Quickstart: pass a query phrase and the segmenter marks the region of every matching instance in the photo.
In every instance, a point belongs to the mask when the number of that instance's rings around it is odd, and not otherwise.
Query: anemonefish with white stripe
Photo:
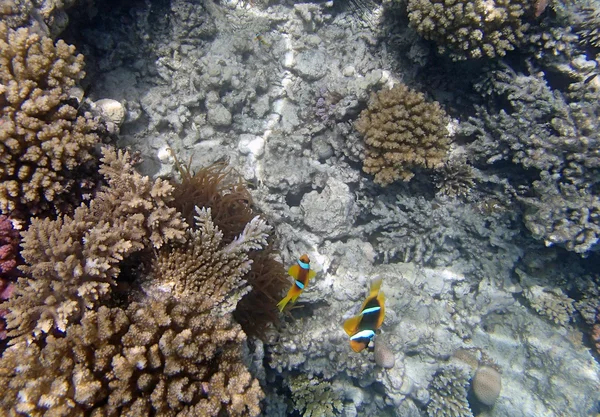
[[[344,322],[343,327],[350,338],[350,346],[356,352],[360,352],[367,347],[376,334],[376,330],[380,328],[383,322],[385,314],[385,309],[384,305],[385,299],[383,292],[379,290],[383,280],[380,278],[371,282],[370,289],[370,293],[363,303],[359,314],[348,319]]]
[[[288,271],[288,274],[294,278],[294,282],[287,294],[277,305],[277,306],[281,312],[291,300],[293,304],[306,287],[311,279],[315,277],[316,272],[310,269],[310,260],[307,254],[303,254],[297,261],[297,263],[291,266]]]

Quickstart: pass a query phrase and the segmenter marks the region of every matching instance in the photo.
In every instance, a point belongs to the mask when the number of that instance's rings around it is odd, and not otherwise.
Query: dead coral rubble
[[[67,103],[70,88],[85,76],[83,56],[75,54],[75,48],[60,40],[54,43],[52,39],[31,32],[25,28],[10,30],[5,23],[0,23],[0,209],[5,212],[21,209],[29,213],[38,211],[57,199],[69,186],[69,173],[91,159],[90,151],[98,141],[98,137],[94,132],[98,124],[89,116],[80,116],[78,109]]]
[[[447,128],[448,116],[437,102],[428,102],[423,94],[413,90],[402,84],[398,84],[390,90],[385,90],[372,94],[367,108],[360,115],[355,124],[356,129],[363,135],[366,146],[366,156],[362,167],[365,172],[375,175],[375,182],[384,186],[400,179],[408,182],[414,175],[413,168],[441,168],[449,148],[448,132]]]
[[[573,79],[566,93],[562,93],[549,87],[542,71],[531,75],[517,74],[507,69],[500,77],[496,77],[490,81],[497,93],[509,103],[501,110],[478,108],[477,115],[461,125],[464,135],[472,135],[477,139],[468,146],[475,161],[487,165],[502,161],[513,162],[514,177],[527,176],[529,184],[520,186],[528,193],[521,200],[525,206],[525,224],[535,238],[543,240],[547,246],[560,245],[576,253],[585,254],[596,245],[600,236],[600,197],[597,192],[600,165],[599,106],[600,93],[577,79]]]
[[[21,278],[15,290],[15,295],[4,305],[9,311],[7,318],[10,337],[18,337],[10,342],[15,343],[22,337],[28,338],[57,330],[64,332],[70,324],[78,320],[86,310],[97,308],[100,302],[108,297],[120,271],[120,262],[128,256],[151,245],[158,249],[166,242],[183,239],[186,225],[173,208],[166,206],[171,197],[172,188],[166,181],[158,180],[154,182],[134,171],[128,153],[105,148],[100,173],[104,175],[108,184],[89,204],[80,206],[72,216],[61,216],[57,220],[43,219],[33,219],[30,227],[23,234],[22,255],[27,264],[22,270],[28,278]]]
[[[494,1],[474,0],[456,0],[452,1],[436,0],[408,0],[408,8],[410,24],[426,39],[435,41],[441,53],[449,53],[450,57],[455,60],[473,59],[485,57],[491,58],[504,56],[507,52],[516,48],[522,41],[529,26],[525,18],[533,16],[534,1],[528,0],[498,0]]]

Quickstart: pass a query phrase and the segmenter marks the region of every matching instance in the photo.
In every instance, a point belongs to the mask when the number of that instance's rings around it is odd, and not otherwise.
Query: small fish
[[[296,264],[292,265],[288,270],[288,274],[294,278],[294,282],[287,294],[277,305],[277,306],[281,312],[291,300],[293,304],[306,287],[311,279],[315,277],[316,272],[310,269],[310,258],[304,253],[298,260]]]
[[[370,289],[370,293],[363,303],[359,314],[346,320],[343,325],[344,329],[350,338],[350,346],[356,352],[360,352],[368,346],[370,342],[374,338],[376,330],[380,328],[383,322],[385,314],[385,309],[384,305],[385,299],[383,292],[379,290],[383,280],[380,278],[371,282]]]
[[[261,33],[257,33],[254,39],[258,41],[264,45],[268,47],[272,46],[271,45],[271,44],[267,42],[264,38],[264,37]]]

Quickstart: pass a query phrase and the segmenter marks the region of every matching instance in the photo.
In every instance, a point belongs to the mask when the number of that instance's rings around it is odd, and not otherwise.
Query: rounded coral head
[[[480,366],[475,373],[472,384],[475,395],[482,403],[489,406],[493,406],[500,394],[502,386],[500,373],[495,369],[489,366]]]
[[[307,254],[304,254],[300,256],[299,260],[304,263],[310,263],[310,260]]]

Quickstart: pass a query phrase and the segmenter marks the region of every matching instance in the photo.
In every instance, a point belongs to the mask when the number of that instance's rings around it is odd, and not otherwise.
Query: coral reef
[[[559,289],[550,289],[542,287],[538,285],[534,285],[524,290],[524,295],[535,310],[540,314],[548,318],[558,325],[565,326],[569,323],[571,316],[575,311],[573,304],[573,300],[568,297]]]
[[[515,243],[519,238],[519,217],[503,205],[493,210],[486,211],[473,204],[465,204],[459,200],[448,201],[443,206],[435,200],[430,200],[422,196],[412,197],[399,194],[394,197],[380,196],[374,203],[361,198],[361,204],[365,213],[372,217],[372,221],[362,228],[372,243],[376,252],[386,261],[397,259],[404,262],[438,266],[454,264],[455,268],[474,276],[498,276],[505,268],[513,266],[520,257],[521,251]]]
[[[414,175],[413,170],[419,167],[426,168],[440,168],[449,148],[448,132],[446,126],[448,119],[445,112],[437,102],[429,103],[422,93],[412,90],[403,84],[397,84],[390,90],[384,90],[372,94],[367,108],[360,115],[355,124],[356,129],[363,135],[366,146],[366,157],[363,164],[363,171],[375,175],[375,182],[382,185],[387,185],[397,180],[409,181]]]
[[[339,416],[343,409],[343,403],[339,392],[333,389],[331,384],[318,378],[309,378],[303,374],[299,376],[292,377],[290,383],[290,388],[295,409],[304,417],[332,417]]]
[[[577,33],[580,37],[582,41],[597,48],[600,47],[600,8],[598,8],[598,3],[594,4],[593,1],[583,1],[580,9],[582,12],[579,17],[579,23],[577,26]]]
[[[80,115],[78,109],[67,103],[70,88],[83,78],[83,55],[75,55],[75,48],[60,40],[55,43],[49,38],[43,37],[24,28],[13,30],[0,21],[0,103],[1,109],[0,132],[0,209],[5,213],[17,210],[29,213],[34,213],[47,207],[49,203],[55,203],[60,194],[67,192],[75,180],[75,171],[84,164],[92,159],[91,149],[98,141],[98,137],[94,132],[98,124],[90,115]]]
[[[0,215],[0,276],[7,277],[16,268],[18,261],[17,259],[18,255],[20,238],[18,230],[16,230],[13,224],[13,220],[4,215]]]
[[[140,415],[180,412],[186,415],[206,415],[257,416],[260,411],[259,401],[264,397],[257,380],[252,378],[243,361],[243,343],[246,337],[239,325],[233,321],[232,314],[240,297],[249,290],[243,278],[251,267],[247,252],[264,247],[271,227],[257,217],[250,221],[239,236],[227,245],[222,244],[223,235],[211,220],[211,209],[197,209],[195,230],[188,229],[185,243],[172,243],[169,257],[158,255],[144,284],[144,293],[126,308],[100,306],[97,310],[85,310],[80,324],[71,324],[61,333],[16,343],[6,351],[0,362],[0,380],[8,389],[0,403],[4,409],[11,409],[33,416],[55,413],[63,415],[78,415],[85,411],[110,415]]]
[[[85,311],[98,307],[100,301],[108,296],[119,274],[121,261],[133,253],[142,250],[148,245],[159,249],[165,242],[183,239],[186,225],[173,208],[166,206],[171,197],[172,188],[166,181],[158,180],[154,182],[134,171],[128,153],[105,148],[100,172],[109,184],[101,190],[89,204],[80,206],[72,216],[62,216],[56,220],[44,219],[33,219],[29,228],[23,234],[21,257],[28,263],[21,268],[26,277],[19,280],[14,296],[2,306],[10,311],[6,317],[13,343],[21,337],[29,338],[56,330],[64,332],[69,324],[79,319]]]
[[[457,159],[450,159],[437,171],[433,175],[434,182],[439,195],[450,197],[467,197],[470,193],[475,184],[474,178],[473,167],[469,165],[466,161]]]
[[[528,17],[533,14],[534,2],[526,0],[468,1],[461,0],[455,1],[431,0],[408,0],[407,8],[411,25],[424,37],[435,42],[442,54],[448,52],[453,59],[457,60],[486,57],[490,58],[504,56],[507,52],[516,48],[522,41],[530,25],[526,22]]]
[[[0,303],[10,298],[14,292],[14,281],[17,275],[16,267],[18,262],[20,237],[18,232],[13,225],[13,220],[6,216],[0,214]],[[4,318],[7,312],[6,308],[0,308],[0,340],[6,339],[7,334],[5,322]]]
[[[267,245],[268,232],[271,228],[257,216],[249,222],[238,237],[223,247],[223,235],[211,219],[211,209],[202,209],[197,211],[196,222],[196,230],[187,230],[185,242],[160,251],[152,268],[154,276],[152,280],[164,288],[169,288],[169,292],[178,296],[190,293],[201,293],[206,297],[211,299],[216,303],[222,303],[224,299],[238,287],[246,283],[243,279],[244,275],[250,271],[252,261],[244,254],[252,250],[260,249]],[[220,284],[206,285],[213,281]]]
[[[467,391],[469,386],[470,374],[462,367],[451,364],[447,364],[440,367],[434,375],[429,388],[430,394],[430,401],[427,407],[427,412],[430,417],[472,417],[473,415],[467,400]]]
[[[243,180],[224,163],[219,162],[192,173],[189,166],[184,166],[176,158],[176,163],[182,181],[173,183],[174,190],[171,205],[192,225],[196,207],[210,208],[213,221],[223,235],[223,242],[230,243],[256,215],[255,211],[252,207],[252,198]],[[235,313],[236,320],[248,335],[262,337],[269,324],[279,322],[279,317],[275,308],[281,293],[289,284],[285,269],[282,264],[274,259],[274,244],[270,242],[264,250],[250,253],[252,263],[244,278],[252,288],[238,304]],[[161,251],[168,259],[170,251]],[[181,256],[187,256],[184,249]]]
[[[374,359],[377,365],[381,367],[386,369],[390,369],[394,367],[395,363],[395,357],[394,352],[386,341],[382,340],[382,335],[376,338],[374,345]]]
[[[480,366],[476,371],[472,381],[472,388],[474,393],[478,400],[488,406],[492,406],[497,400],[500,394],[502,386],[501,377],[500,373],[492,367],[488,366]]]
[[[509,104],[498,111],[479,108],[478,115],[462,125],[463,134],[476,136],[476,140],[469,145],[473,160],[483,166],[509,160],[517,168],[509,178],[520,193],[528,196],[519,199],[525,206],[525,224],[535,237],[544,240],[547,245],[560,245],[572,251],[583,254],[593,249],[599,238],[600,222],[596,189],[600,160],[597,154],[600,139],[598,133],[599,123],[598,90],[586,88],[585,76],[574,72],[566,94],[550,88],[542,71],[531,75],[518,74],[507,68],[502,75],[498,74],[491,81],[497,94]]]
[[[91,412],[107,416],[182,413],[186,415],[217,416],[224,412],[232,416],[255,416],[260,412],[259,403],[263,395],[257,380],[251,377],[241,360],[242,343],[246,337],[240,327],[227,317],[218,317],[203,300],[189,297],[182,300],[167,299],[133,303],[126,309],[101,307],[98,311],[87,312],[80,324],[70,326],[63,337],[48,336],[44,345],[35,343],[25,348],[19,345],[8,348],[0,362],[0,380],[6,389],[0,402],[2,408],[31,416],[41,416],[50,413],[68,416],[73,416]]]

